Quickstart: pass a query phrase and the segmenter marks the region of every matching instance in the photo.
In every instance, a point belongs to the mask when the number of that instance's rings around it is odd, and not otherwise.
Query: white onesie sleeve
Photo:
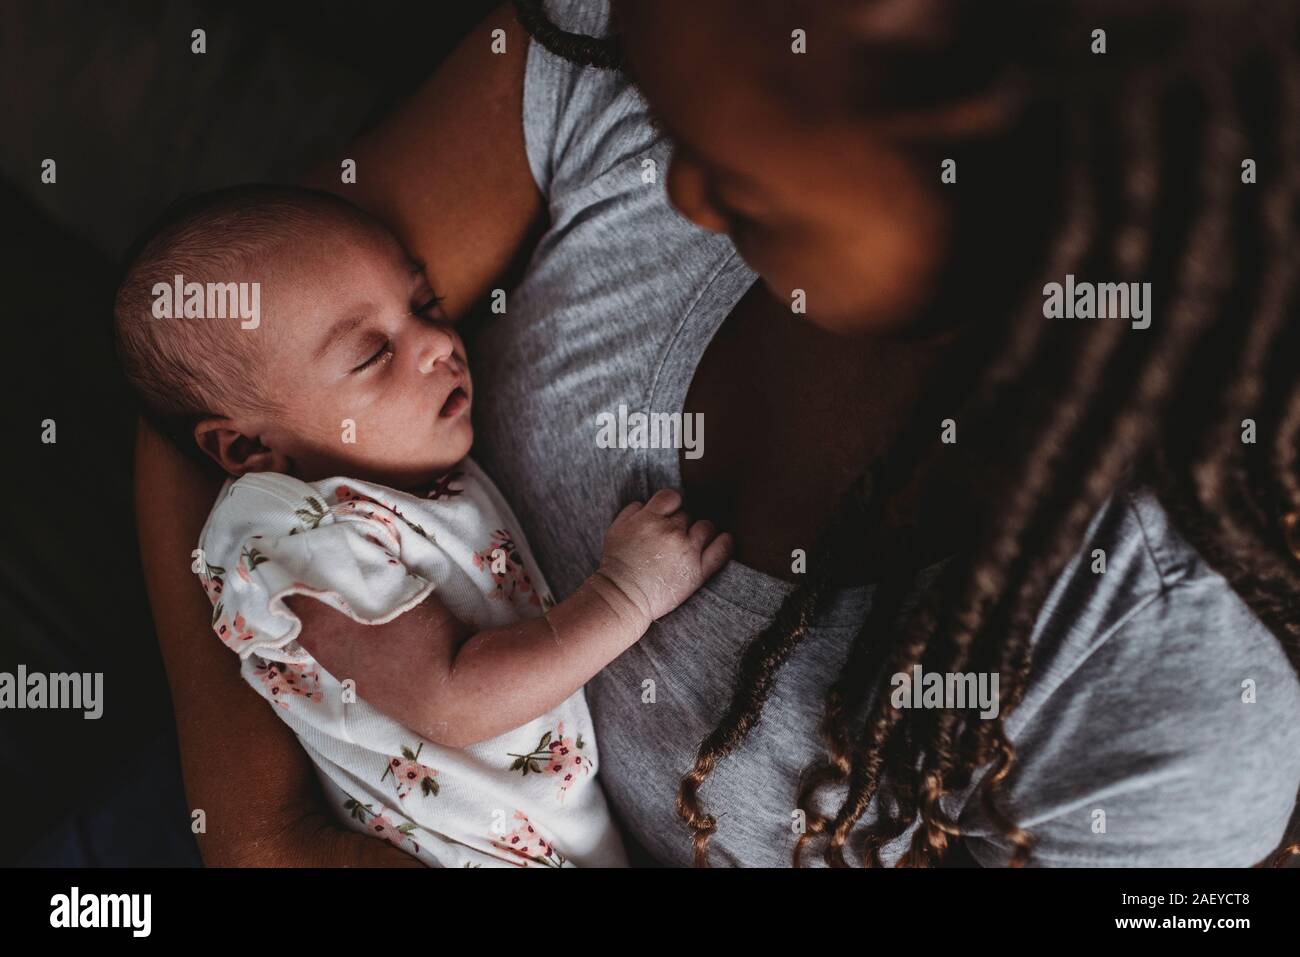
[[[368,497],[335,502],[305,482],[277,473],[256,473],[226,484],[200,536],[200,560],[195,566],[213,603],[213,628],[224,643],[244,659],[255,654],[263,659],[296,662],[312,660],[295,641],[302,623],[283,601],[288,595],[309,594],[359,622],[369,624],[385,623],[420,603],[435,587],[431,581],[411,571],[413,565],[437,563],[433,539],[423,528]]]
[[[287,595],[309,594],[364,625],[387,622],[423,601],[435,589],[447,610],[475,630],[501,628],[544,613],[554,601],[510,508],[486,474],[468,457],[421,489],[404,491],[342,476],[307,482],[280,474],[259,473],[226,483],[201,533],[194,569],[213,603],[213,629],[241,658],[240,673],[295,733],[315,766],[338,821],[440,866],[618,866],[627,860],[596,779],[599,758],[593,725],[582,690],[518,727],[464,748],[445,748],[373,707],[349,679],[330,674],[296,640],[303,625],[284,602]]]

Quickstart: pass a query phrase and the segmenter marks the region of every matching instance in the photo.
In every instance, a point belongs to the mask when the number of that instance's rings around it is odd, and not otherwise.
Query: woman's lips
[[[469,406],[469,396],[463,387],[457,385],[451,392],[438,413],[440,418],[452,418]]]

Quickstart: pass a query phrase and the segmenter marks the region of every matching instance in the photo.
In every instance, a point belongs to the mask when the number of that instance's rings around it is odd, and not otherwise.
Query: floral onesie
[[[433,866],[623,866],[627,861],[596,779],[597,751],[590,717],[582,689],[549,713],[491,740],[461,749],[438,746],[377,711],[356,694],[354,682],[329,674],[296,640],[302,624],[284,602],[286,595],[309,594],[361,623],[383,624],[417,605],[435,589],[452,614],[481,630],[542,614],[554,602],[506,502],[483,471],[468,458],[418,496],[343,477],[308,483],[282,474],[256,473],[226,483],[203,529],[194,566],[213,605],[213,630],[241,658],[241,672],[295,732],[315,766],[337,815],[350,826],[389,841]]]

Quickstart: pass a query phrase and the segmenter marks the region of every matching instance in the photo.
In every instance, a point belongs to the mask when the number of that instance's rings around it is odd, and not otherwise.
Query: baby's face
[[[306,481],[344,474],[397,487],[416,487],[461,460],[469,452],[473,435],[470,414],[472,387],[463,343],[442,312],[421,266],[410,260],[394,237],[378,227],[342,225],[314,236],[273,265],[262,295],[264,331],[258,346],[268,391],[281,406],[279,414],[261,423],[261,443],[291,459],[293,473]]]

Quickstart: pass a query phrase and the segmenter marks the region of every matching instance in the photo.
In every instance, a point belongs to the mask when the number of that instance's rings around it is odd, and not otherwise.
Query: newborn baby
[[[725,564],[732,542],[706,522],[690,523],[677,493],[665,490],[623,509],[607,530],[601,564],[573,594],[556,604],[506,501],[471,459],[473,386],[462,345],[423,272],[382,224],[335,196],[289,187],[239,187],[202,196],[175,209],[133,256],[114,307],[122,365],[154,422],[228,476],[202,532],[192,567],[213,603],[213,630],[242,659],[242,673],[296,732],[341,819],[435,865],[614,866],[626,861],[597,783],[597,745],[582,686]]]

